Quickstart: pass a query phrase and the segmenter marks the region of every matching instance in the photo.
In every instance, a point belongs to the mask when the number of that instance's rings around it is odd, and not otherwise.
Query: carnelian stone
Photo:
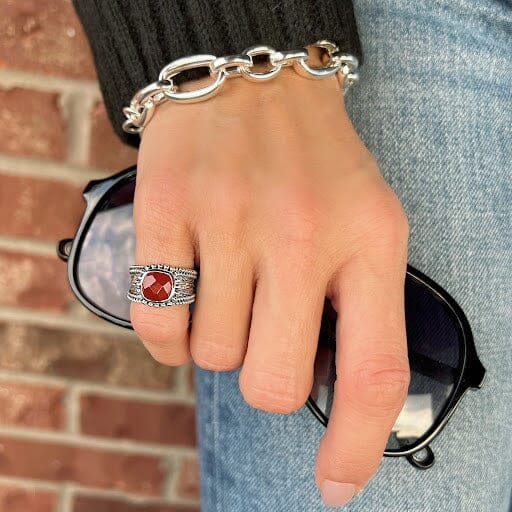
[[[144,277],[142,283],[142,293],[145,298],[150,301],[159,302],[169,299],[173,286],[173,281],[171,276],[165,272],[157,271],[150,271]]]

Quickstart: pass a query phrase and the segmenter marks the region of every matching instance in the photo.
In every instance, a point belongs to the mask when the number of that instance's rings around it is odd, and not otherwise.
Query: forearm
[[[257,44],[266,44],[281,49],[293,49],[320,39],[334,40],[342,50],[361,57],[360,48],[351,0],[241,0],[222,0],[215,2],[208,0],[154,0],[150,1],[132,0],[73,0],[75,7],[89,38],[95,59],[99,79],[109,115],[118,134],[127,142],[138,146],[139,136],[129,136],[120,130],[123,119],[121,108],[128,104],[135,91],[156,79],[163,65],[181,56],[198,53],[221,55],[240,53],[245,47]]]

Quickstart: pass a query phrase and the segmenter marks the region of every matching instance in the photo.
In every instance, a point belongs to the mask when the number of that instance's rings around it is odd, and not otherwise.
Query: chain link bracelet
[[[217,94],[227,78],[242,77],[250,81],[263,81],[275,78],[284,67],[291,67],[301,76],[312,79],[319,79],[336,75],[344,95],[350,86],[357,82],[359,77],[357,70],[358,66],[357,58],[349,54],[340,52],[338,46],[330,41],[322,40],[302,49],[287,51],[278,51],[271,47],[263,45],[250,47],[238,55],[219,57],[211,55],[198,55],[181,58],[170,63],[161,70],[158,81],[151,84],[138,91],[132,99],[129,106],[122,109],[126,119],[122,127],[125,132],[141,134],[154,112],[155,107],[161,103],[168,100],[180,103],[189,103],[203,101]],[[182,72],[200,68],[207,68],[212,82],[196,89],[183,91],[174,83],[174,79]],[[327,55],[328,61],[321,66],[315,67],[308,65],[310,47],[320,48]],[[265,57],[267,62],[267,69],[263,71],[256,71],[257,66],[252,58],[257,56]]]

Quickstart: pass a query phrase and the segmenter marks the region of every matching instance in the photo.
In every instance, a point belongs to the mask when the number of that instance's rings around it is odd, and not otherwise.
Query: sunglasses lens
[[[460,374],[460,336],[457,321],[446,303],[425,285],[408,274],[405,289],[405,303],[408,351],[411,370],[411,381],[406,402],[393,428],[385,449],[398,451],[413,445],[433,427],[451,397]],[[315,365],[315,379],[311,395],[316,406],[325,418],[329,418],[333,401],[333,389],[335,377],[335,334],[336,314],[330,304],[326,301]]]
[[[427,433],[437,421],[439,416],[447,404],[454,390],[460,374],[460,350],[461,334],[455,317],[448,305],[426,286],[412,278],[407,278],[405,287],[406,321],[409,361],[411,369],[411,381],[406,402],[392,430],[387,446],[389,450],[407,447],[415,443]]]
[[[123,184],[112,191],[100,206],[93,218],[83,241],[78,255],[77,278],[78,284],[83,294],[101,310],[122,320],[129,321],[129,302],[126,295],[130,282],[130,278],[128,270],[134,260],[135,248],[135,237],[132,217],[135,180]]]
[[[317,351],[315,361],[313,386],[310,395],[316,406],[325,418],[329,418],[333,401],[334,389],[334,382],[336,379],[335,358],[336,338],[336,323],[337,315],[329,300],[325,300]]]

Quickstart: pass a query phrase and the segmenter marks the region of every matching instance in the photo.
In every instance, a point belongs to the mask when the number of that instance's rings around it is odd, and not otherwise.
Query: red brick
[[[63,391],[62,387],[14,382],[0,380],[0,424],[16,425],[27,427],[50,429],[59,429],[64,427],[63,396]]]
[[[189,457],[182,459],[180,466],[177,481],[176,492],[178,496],[186,499],[199,500],[200,494],[198,460],[194,457]]]
[[[52,512],[56,509],[57,497],[53,492],[40,489],[10,485],[0,485],[0,512]]]
[[[94,66],[85,35],[71,3],[67,0],[3,0],[1,4],[0,31],[0,67],[4,67],[26,71],[56,75],[62,75],[74,78],[95,78]]]
[[[0,368],[7,370],[54,375],[125,387],[165,390],[172,386],[174,373],[173,368],[157,363],[136,339],[121,339],[115,335],[106,335],[97,333],[47,328],[23,324],[0,322],[0,333],[1,347]]]
[[[24,156],[36,157],[44,159],[63,160],[66,156],[66,143],[65,122],[58,106],[58,94],[17,88],[7,90],[0,88],[0,152]]]
[[[160,467],[161,463],[159,457],[144,455],[123,453],[61,443],[42,442],[25,439],[9,438],[1,435],[0,440],[0,474],[16,477],[39,479],[49,481],[62,481],[73,482],[84,486],[119,490],[147,495],[160,495],[164,475]]]
[[[95,167],[117,171],[130,166],[137,162],[137,150],[127,145],[122,143],[115,133],[108,119],[103,103],[98,103],[93,109],[91,115],[91,125],[89,152],[89,161],[90,165]]]
[[[53,241],[73,235],[84,210],[84,204],[81,197],[81,193],[84,187],[58,181],[19,176],[4,175],[0,174],[0,235],[25,236],[42,240]]]
[[[64,311],[73,299],[72,293],[66,278],[65,264],[56,257],[14,252],[0,249],[0,291],[0,304],[12,306],[16,306],[55,311]]]
[[[88,495],[80,495],[75,497],[73,504],[73,512],[199,512],[199,508],[192,506],[185,506],[153,503],[149,504],[145,504],[140,502],[134,503],[126,501],[102,498]]]
[[[125,438],[154,443],[185,445],[191,446],[195,445],[195,422],[193,406],[181,403],[172,403],[149,402],[90,393],[82,396],[80,400],[81,410],[80,418],[82,432],[90,435],[114,438]]]

